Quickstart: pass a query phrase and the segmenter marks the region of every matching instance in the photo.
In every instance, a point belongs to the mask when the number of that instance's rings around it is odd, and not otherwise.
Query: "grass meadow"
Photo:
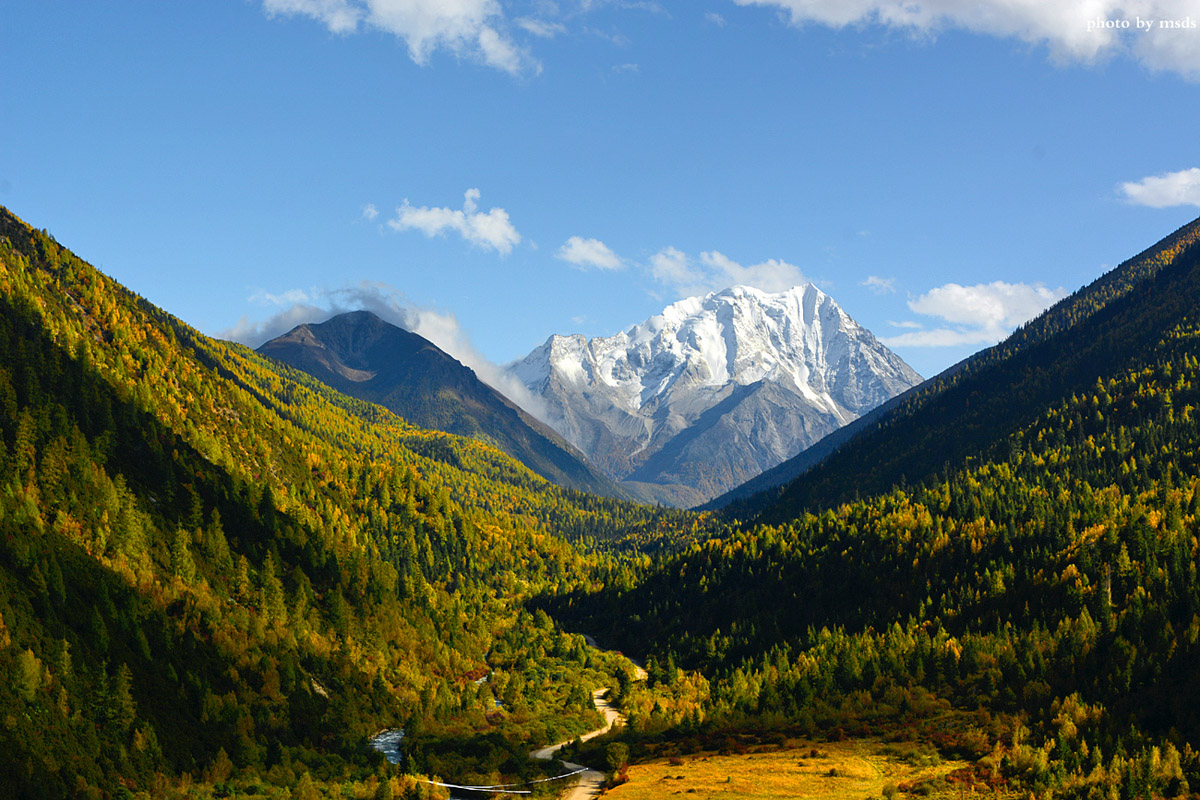
[[[604,796],[613,800],[652,800],[675,796],[700,800],[715,800],[823,798],[830,800],[866,800],[870,798],[989,798],[999,796],[976,776],[967,762],[941,759],[932,749],[911,745],[859,740],[815,743],[791,739],[783,746],[760,746],[741,753],[706,752],[660,758],[628,767],[627,782],[609,790]]]

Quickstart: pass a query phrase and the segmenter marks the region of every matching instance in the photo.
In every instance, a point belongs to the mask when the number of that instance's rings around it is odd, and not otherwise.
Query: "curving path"
[[[567,770],[581,770],[579,782],[562,796],[561,800],[589,800],[598,796],[604,780],[603,773],[586,767],[582,765],[563,761]],[[606,725],[578,737],[586,741],[606,733],[619,723],[624,723],[625,716],[615,709],[604,696],[609,690],[603,688],[594,690],[592,695],[594,706],[604,715]],[[533,751],[529,756],[538,760],[551,760],[560,749],[575,739],[571,739]]]
[[[648,679],[648,674],[641,663],[632,658],[621,653],[635,668],[635,679],[639,681],[644,681]],[[601,649],[594,638],[585,633],[580,635],[584,638],[587,645],[595,649]]]
[[[604,780],[604,774],[581,765],[568,762],[563,762],[567,770],[581,770],[579,782],[562,796],[559,800],[590,800],[599,796]],[[600,688],[593,691],[592,696],[594,705],[604,716],[606,725],[578,737],[584,742],[606,733],[618,724],[624,724],[625,718],[623,714],[613,707],[605,696],[608,692],[608,688]],[[575,739],[571,739],[533,751],[530,757],[540,760],[551,760],[560,749]],[[648,677],[642,666],[635,662],[637,680],[644,680]],[[594,639],[586,634],[582,634],[589,646],[599,649]]]

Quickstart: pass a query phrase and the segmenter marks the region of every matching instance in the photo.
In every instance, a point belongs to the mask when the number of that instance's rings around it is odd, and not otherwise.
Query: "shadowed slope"
[[[389,324],[366,310],[341,314],[323,323],[305,324],[259,347],[259,352],[302,370],[343,393],[383,405],[414,424],[486,441],[517,459],[550,481],[572,488],[618,497],[625,494],[583,461],[583,456],[553,431],[476,377],[475,373],[419,335]]]

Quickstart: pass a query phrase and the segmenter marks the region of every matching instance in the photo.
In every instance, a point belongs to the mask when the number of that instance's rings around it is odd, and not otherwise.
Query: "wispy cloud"
[[[890,348],[915,347],[948,347],[974,345],[992,345],[1003,339],[1007,331],[997,331],[986,329],[956,328],[941,327],[929,330],[918,330],[890,337],[881,337],[881,341]]]
[[[333,33],[348,35],[363,29],[379,30],[393,35],[404,41],[414,62],[425,66],[434,51],[443,48],[459,56],[472,57],[489,66],[514,74],[541,69],[534,58],[515,42],[508,33],[509,26],[501,2],[494,0],[262,0],[267,16],[307,16],[323,24]]]
[[[1118,189],[1130,203],[1156,208],[1189,205],[1200,206],[1200,167],[1146,177],[1139,181],[1123,183]]]
[[[1041,284],[995,282],[968,286],[951,283],[935,288],[908,302],[909,309],[919,314],[936,318],[942,323],[941,327],[928,330],[916,330],[881,339],[888,347],[941,347],[998,343],[1016,327],[1033,318],[1067,294],[1064,288],[1050,289]],[[898,327],[921,327],[919,323],[893,322]]]
[[[540,38],[551,38],[567,33],[567,28],[561,23],[547,21],[543,19],[528,17],[523,17],[513,20],[515,24],[529,33]]]
[[[544,404],[519,381],[480,353],[455,315],[443,311],[411,305],[400,291],[386,284],[375,282],[363,282],[356,285],[333,289],[290,289],[274,293],[257,290],[249,299],[252,303],[285,306],[264,319],[253,321],[244,315],[233,328],[217,333],[218,337],[242,343],[255,348],[303,324],[321,322],[347,311],[368,310],[386,321],[424,337],[474,371],[479,378],[534,415],[543,418],[546,410]]]
[[[877,295],[890,294],[896,291],[894,278],[884,278],[872,275],[859,284],[865,287]]]
[[[718,27],[723,27],[727,24],[725,19],[721,14],[710,11],[705,13],[704,18],[706,21]]]
[[[502,255],[507,255],[522,239],[509,217],[508,213],[502,208],[493,207],[486,212],[480,212],[477,205],[481,195],[478,189],[472,188],[465,193],[463,206],[460,210],[441,207],[412,206],[406,198],[397,210],[395,217],[386,224],[395,231],[418,230],[431,237],[450,232],[456,233],[470,243],[495,250]]]
[[[1197,45],[1195,29],[1160,26],[1159,21],[1196,20],[1198,8],[1194,0],[1079,0],[1072,2],[1032,2],[1028,0],[929,0],[922,2],[900,0],[732,0],[740,6],[763,6],[779,10],[795,26],[815,23],[837,28],[855,25],[874,25],[907,31],[923,36],[933,36],[944,30],[958,29],[1047,46],[1056,60],[1092,63],[1117,54],[1128,54],[1152,70],[1174,71],[1192,79],[1200,79],[1200,49]],[[1154,22],[1150,29],[1138,29],[1134,17]],[[1114,26],[1105,25],[1109,20],[1119,24]]]
[[[692,296],[720,290],[735,285],[748,285],[770,292],[782,291],[808,282],[800,268],[782,260],[772,259],[753,265],[743,265],[717,251],[702,252],[696,259],[673,247],[666,247],[649,259],[649,272],[655,280],[671,288],[681,296]]]
[[[362,209],[362,218],[371,221],[375,220],[379,214],[377,207],[372,203],[366,203]]]
[[[622,268],[624,264],[623,260],[605,244],[597,239],[572,236],[559,248],[555,257],[581,268],[592,268],[604,270],[614,270]]]

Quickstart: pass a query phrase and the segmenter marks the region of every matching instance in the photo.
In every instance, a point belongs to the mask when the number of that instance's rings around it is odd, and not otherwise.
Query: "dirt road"
[[[589,800],[598,796],[604,779],[603,773],[569,762],[563,762],[567,770],[583,769],[577,784],[563,795],[562,800]],[[603,688],[593,691],[593,703],[605,718],[606,725],[585,734],[578,738],[586,741],[608,732],[614,725],[624,722],[624,716],[612,706],[605,697],[609,690]],[[551,760],[560,749],[574,740],[568,740],[532,752],[530,757],[540,760]]]
[[[642,664],[630,657],[625,656],[633,665],[635,669],[635,680],[644,681],[648,679],[648,674]],[[601,649],[595,639],[584,632],[582,635],[585,640],[586,644],[595,649]]]
[[[604,779],[604,773],[570,762],[563,762],[567,770],[584,770],[580,775],[578,783],[564,794],[559,800],[591,800],[599,795]],[[597,710],[601,712],[605,720],[605,725],[578,737],[584,742],[606,733],[618,724],[624,724],[625,716],[612,706],[607,699],[608,688],[600,688],[593,691],[593,702]],[[573,739],[542,748],[532,752],[530,757],[540,760],[551,760],[560,749],[574,740]],[[633,662],[635,669],[635,680],[647,680],[647,674],[640,664]],[[587,634],[582,634],[587,644],[593,648],[600,649],[595,640]]]

